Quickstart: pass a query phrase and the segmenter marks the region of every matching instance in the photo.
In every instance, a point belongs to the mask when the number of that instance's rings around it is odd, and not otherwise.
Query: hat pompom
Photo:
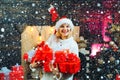
[[[60,20],[56,22],[55,29],[58,30],[58,29],[61,25],[66,23],[67,25],[68,23],[72,31],[74,27],[74,26],[71,20],[67,18],[64,18],[60,19]]]

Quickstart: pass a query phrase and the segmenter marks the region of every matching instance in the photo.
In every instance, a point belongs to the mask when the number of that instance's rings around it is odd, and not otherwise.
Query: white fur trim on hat
[[[56,22],[55,29],[58,30],[58,29],[61,25],[67,23],[65,24],[69,24],[70,27],[73,31],[74,26],[71,20],[67,18],[64,18],[60,19],[60,20]]]

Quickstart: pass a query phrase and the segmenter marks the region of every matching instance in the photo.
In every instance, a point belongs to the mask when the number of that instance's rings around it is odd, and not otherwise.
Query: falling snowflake
[[[1,32],[4,32],[6,30],[3,28],[1,28]]]

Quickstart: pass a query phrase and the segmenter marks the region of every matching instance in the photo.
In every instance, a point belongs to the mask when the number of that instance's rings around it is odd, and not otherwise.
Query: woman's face
[[[62,24],[59,29],[59,33],[60,33],[62,37],[66,37],[70,34],[71,30],[70,26],[67,24]]]

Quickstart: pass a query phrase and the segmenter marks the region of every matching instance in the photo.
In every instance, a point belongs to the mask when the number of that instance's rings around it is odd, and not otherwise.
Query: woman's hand
[[[30,64],[32,68],[34,68],[38,67],[38,63],[36,62],[34,62]]]
[[[34,72],[36,71],[36,67],[38,67],[38,64],[35,62],[34,62],[29,65],[29,66],[33,73]]]
[[[39,67],[40,64],[41,63],[36,60],[35,60],[30,64],[30,68],[35,68]]]
[[[52,76],[58,80],[60,80],[61,76],[62,76],[60,72],[59,71],[57,63],[55,68],[54,66],[51,62],[49,66],[50,68],[50,69],[52,72],[54,76]]]
[[[56,63],[56,67],[54,67],[54,66],[51,62],[49,66],[50,68],[50,69],[55,76],[58,72],[59,73],[58,65]]]

